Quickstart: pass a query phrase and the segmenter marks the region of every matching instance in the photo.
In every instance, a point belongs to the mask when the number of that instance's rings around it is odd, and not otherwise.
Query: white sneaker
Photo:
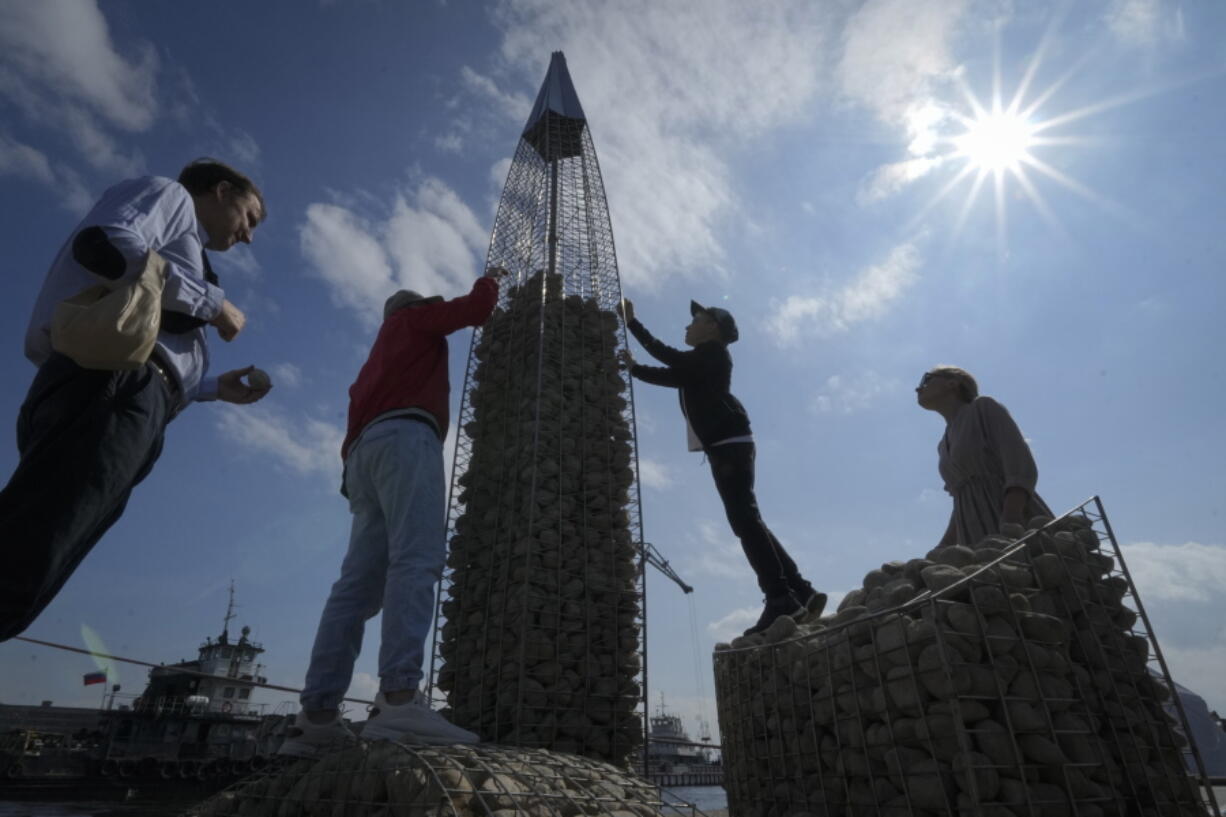
[[[481,741],[478,735],[450,723],[439,713],[431,709],[428,702],[419,690],[408,704],[390,705],[381,690],[375,698],[375,713],[367,722],[360,736],[366,740],[387,740],[436,745],[463,744],[474,744]]]
[[[343,722],[339,714],[334,720],[326,724],[314,724],[307,718],[305,712],[299,711],[293,724],[287,731],[286,736],[277,751],[278,755],[312,758],[318,757],[328,749],[337,748],[356,741],[357,737]]]

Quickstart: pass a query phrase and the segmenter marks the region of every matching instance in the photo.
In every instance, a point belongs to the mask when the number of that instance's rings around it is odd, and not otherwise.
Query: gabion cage
[[[718,706],[730,810],[734,817],[981,815],[985,817],[1115,817],[1220,814],[1180,703],[1098,497],[1060,518],[1033,518],[1024,534],[1020,526],[976,544],[936,549],[923,558],[885,564],[845,598],[836,615],[811,623],[782,618],[765,633],[718,646],[714,655]]]
[[[450,510],[450,555],[440,600],[432,683],[445,693],[453,721],[499,743],[572,752],[624,765],[642,748],[645,691],[642,541],[630,385],[616,358],[627,342],[614,310],[621,297],[611,225],[592,141],[563,61],[558,52],[518,146],[498,210],[487,265],[508,270],[494,315],[473,336],[460,412]]]
[[[185,817],[509,817],[516,814],[537,817],[575,817],[579,815],[607,815],[611,817],[653,817],[688,813],[663,803],[657,788],[608,764],[591,759],[541,750],[480,745],[433,747],[383,741],[335,751],[318,760],[294,760],[241,781],[186,812]]]

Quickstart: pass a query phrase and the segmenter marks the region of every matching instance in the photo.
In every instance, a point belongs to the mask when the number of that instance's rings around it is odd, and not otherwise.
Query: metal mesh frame
[[[700,814],[694,809],[663,802],[657,788],[608,764],[586,758],[543,750],[482,745],[435,747],[383,741],[336,751],[319,760],[289,760],[232,786],[188,811],[185,817],[421,817],[502,817],[516,813],[541,817],[574,817],[578,815],[616,815],[620,817],[656,817],[660,815]]]
[[[446,693],[452,720],[500,743],[554,748],[626,765],[643,746],[646,700],[644,565],[631,383],[616,360],[627,339],[613,309],[622,300],[612,230],[595,150],[587,127],[564,117],[548,116],[534,133],[534,144],[521,138],[500,200],[486,265],[507,269],[495,314],[472,337],[460,410],[449,509],[450,556],[439,597],[430,684]]]
[[[886,597],[909,576],[929,588],[902,605],[871,612],[863,606],[844,606],[837,615],[801,632],[787,621],[750,645],[720,645],[715,654],[717,698],[730,810],[734,817],[813,815],[1045,815],[1220,815],[1168,671],[1098,497],[1017,540],[989,536],[958,573],[936,570],[928,559],[892,564],[896,579],[884,585]]]

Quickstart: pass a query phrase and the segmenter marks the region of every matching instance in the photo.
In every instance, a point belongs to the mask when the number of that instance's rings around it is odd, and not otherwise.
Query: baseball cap
[[[691,301],[690,310],[692,315],[696,315],[701,312],[710,316],[715,322],[720,332],[722,340],[726,343],[735,342],[739,337],[739,332],[734,319],[727,310],[716,307],[704,307],[695,301]]]

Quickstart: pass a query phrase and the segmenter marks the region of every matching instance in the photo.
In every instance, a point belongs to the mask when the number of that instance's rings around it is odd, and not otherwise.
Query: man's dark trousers
[[[761,516],[754,491],[756,449],[752,441],[712,446],[705,452],[728,519],[734,533],[740,540],[746,556],[757,576],[759,585],[765,596],[772,598],[791,592],[803,599],[813,591],[801,577],[794,562],[768,528]]]
[[[19,413],[17,428],[19,463],[0,499],[0,642],[23,632],[49,603],[97,541],[122,514],[133,487],[148,475],[161,452],[165,428],[173,412],[168,385],[150,363],[131,371],[85,370],[61,354],[54,354],[39,369]]]

